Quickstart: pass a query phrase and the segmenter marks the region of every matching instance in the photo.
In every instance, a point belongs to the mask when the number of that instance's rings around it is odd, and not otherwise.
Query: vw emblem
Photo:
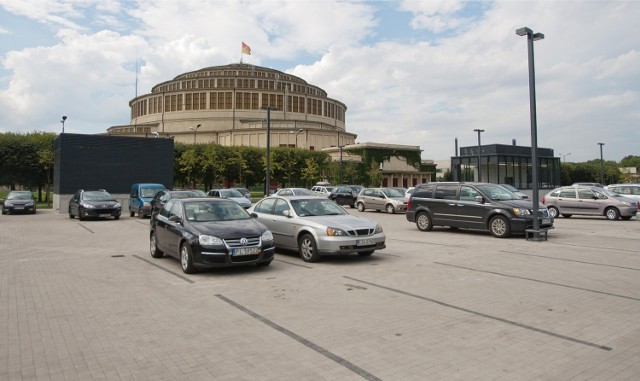
[[[240,239],[240,243],[242,246],[246,246],[248,243],[248,239],[243,237],[243,238]]]

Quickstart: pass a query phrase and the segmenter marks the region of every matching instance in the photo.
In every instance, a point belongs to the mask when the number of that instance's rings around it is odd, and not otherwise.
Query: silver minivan
[[[574,215],[589,215],[604,216],[610,220],[616,220],[620,218],[627,221],[637,214],[638,208],[638,202],[598,186],[585,186],[575,185],[562,187],[555,189],[544,196],[541,201],[547,208],[551,216],[555,218],[559,215],[568,218]]]

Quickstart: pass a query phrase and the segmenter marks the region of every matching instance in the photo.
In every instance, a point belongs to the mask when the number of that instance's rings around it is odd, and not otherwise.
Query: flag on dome
[[[242,42],[242,54],[251,55],[251,49],[246,43]]]

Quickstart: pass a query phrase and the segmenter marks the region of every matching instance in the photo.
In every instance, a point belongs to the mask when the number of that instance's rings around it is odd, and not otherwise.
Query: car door
[[[168,219],[171,213],[170,209],[176,201],[170,200],[160,209],[156,217],[151,216],[153,220],[155,217],[155,234],[157,238],[157,245],[159,249],[165,252],[170,255],[175,254],[169,252],[168,238],[166,233],[167,229]]]
[[[80,191],[77,191],[72,197],[70,201],[69,202],[69,213],[75,216],[79,215],[78,211],[79,207],[79,203]]]
[[[265,215],[265,217],[270,219],[269,225],[268,225],[273,235],[277,246],[293,248],[297,247],[296,236],[297,230],[297,226],[291,222],[292,218],[287,215],[291,212],[289,203],[283,199],[276,199],[272,210],[273,213],[269,215]]]
[[[576,187],[567,187],[561,189],[556,199],[556,204],[561,214],[579,214],[581,209],[578,204],[578,200],[576,194]]]
[[[460,223],[457,217],[458,191],[458,184],[438,184],[435,189],[434,198],[429,204],[432,212],[433,225],[442,225],[460,227]]]
[[[461,227],[475,229],[485,229],[485,217],[487,209],[486,206],[476,197],[482,197],[482,194],[472,186],[465,185],[461,185],[458,194],[458,201],[456,209],[458,227]]]
[[[602,194],[597,194],[589,188],[583,187],[577,187],[577,197],[575,210],[573,212],[577,214],[592,215],[596,215],[601,214],[598,210],[602,208],[602,203],[606,201],[607,197]]]
[[[172,204],[172,205],[169,211],[169,217],[166,222],[164,233],[164,237],[168,252],[173,253],[172,255],[177,256],[179,255],[179,247],[182,237],[184,229],[184,219],[182,203],[177,201]]]

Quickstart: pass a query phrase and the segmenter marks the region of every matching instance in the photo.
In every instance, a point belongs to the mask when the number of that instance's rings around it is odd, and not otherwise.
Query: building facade
[[[131,121],[129,125],[108,127],[107,135],[119,135],[173,138],[176,142],[191,143],[216,143],[227,146],[249,146],[266,147],[267,137],[267,125],[269,125],[271,147],[286,146],[317,150],[333,146],[337,147],[354,143],[357,135],[346,131],[345,124],[346,104],[328,97],[326,92],[298,77],[275,70],[248,64],[239,63],[205,68],[179,75],[173,79],[154,86],[150,93],[139,96],[130,101]]]

